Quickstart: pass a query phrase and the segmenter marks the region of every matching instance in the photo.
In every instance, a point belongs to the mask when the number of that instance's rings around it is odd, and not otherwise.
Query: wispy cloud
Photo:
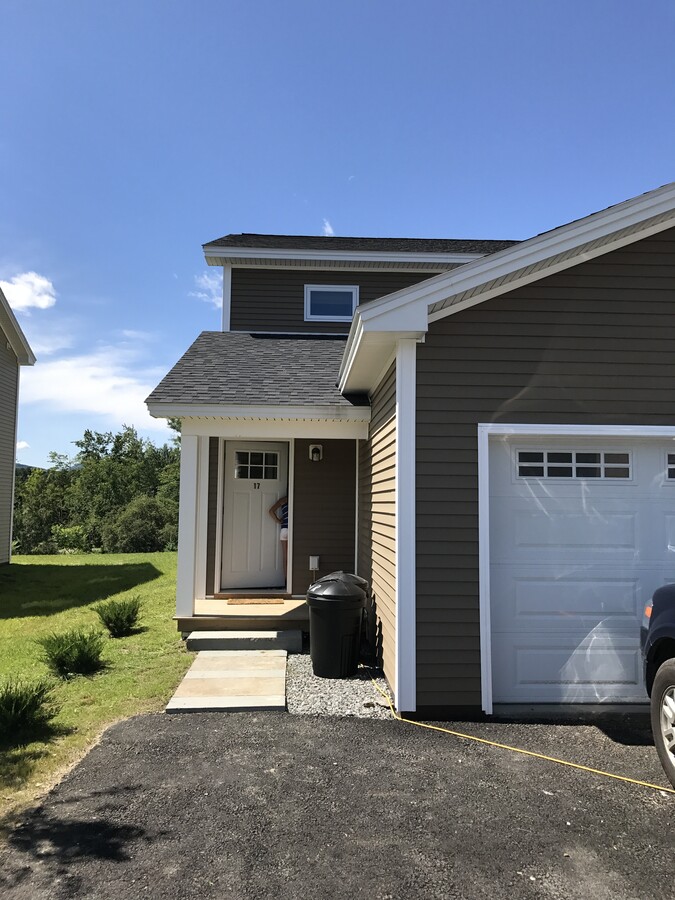
[[[0,286],[13,310],[30,314],[29,310],[33,308],[42,309],[48,309],[56,303],[57,295],[52,283],[48,278],[32,271],[28,271],[14,276],[8,281],[0,280]]]
[[[189,296],[194,297],[211,304],[217,308],[222,308],[222,293],[223,289],[222,278],[222,271],[218,269],[211,271],[207,271],[199,275],[195,276],[195,285],[197,289],[191,292]]]
[[[151,332],[131,329],[122,329],[121,334],[125,339],[133,341],[144,341],[148,342],[156,340],[157,335]]]
[[[65,331],[58,327],[39,327],[35,326],[28,328],[24,327],[31,347],[38,359],[41,359],[46,356],[50,356],[73,347],[75,342],[73,335]]]
[[[17,442],[16,449],[17,452],[30,448],[30,444],[23,440],[21,440]]]
[[[117,344],[103,346],[81,354],[74,354],[41,363],[22,372],[21,397],[22,403],[40,405],[52,412],[84,413],[98,415],[111,426],[118,427],[124,424],[160,431],[166,428],[165,421],[152,418],[147,411],[144,401],[163,373],[144,364],[145,355],[143,346],[132,345],[128,340]]]
[[[334,236],[334,231],[332,225],[328,219],[324,218],[323,221],[323,232],[324,236]]]

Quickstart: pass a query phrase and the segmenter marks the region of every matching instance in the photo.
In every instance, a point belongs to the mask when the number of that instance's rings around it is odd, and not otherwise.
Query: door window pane
[[[246,451],[235,451],[235,479],[270,480],[277,480],[279,476],[278,453],[274,452]]]

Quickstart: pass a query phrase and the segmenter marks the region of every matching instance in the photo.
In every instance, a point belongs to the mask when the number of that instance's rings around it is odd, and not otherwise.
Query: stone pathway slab
[[[167,713],[207,711],[285,709],[286,702],[285,687],[287,654],[285,650],[239,650],[233,651],[207,650],[199,652],[166,708]]]

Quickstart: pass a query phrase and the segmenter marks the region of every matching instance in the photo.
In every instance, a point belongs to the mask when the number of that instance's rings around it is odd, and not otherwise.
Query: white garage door
[[[644,603],[658,586],[675,580],[675,443],[649,440],[554,438],[492,440],[490,448],[490,583],[494,702],[584,703],[645,701],[639,647],[639,627]]]

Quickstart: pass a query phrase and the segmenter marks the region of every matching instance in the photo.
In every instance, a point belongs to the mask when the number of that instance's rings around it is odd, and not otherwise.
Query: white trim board
[[[264,420],[272,423],[282,420],[290,422],[312,420],[329,422],[354,423],[370,422],[371,412],[369,406],[350,406],[341,404],[323,405],[247,405],[204,403],[205,404],[156,401],[147,404],[150,414],[157,418],[211,418],[221,420]]]
[[[295,438],[288,440],[288,454],[287,491],[288,513],[288,538],[286,551],[287,553],[287,577],[286,590],[288,594],[293,595],[292,589],[293,585],[293,550],[294,542],[293,538],[294,528],[294,502],[295,480]]]
[[[396,646],[395,703],[398,711],[413,712],[416,708],[416,542],[415,538],[416,444],[416,341],[404,340],[398,343],[396,362],[396,478],[395,494],[396,608],[395,633]]]
[[[486,254],[475,254],[470,260],[435,263],[417,262],[413,263],[399,262],[352,263],[348,261],[328,260],[324,263],[305,260],[291,261],[284,259],[270,259],[252,258],[247,260],[231,257],[226,264],[231,264],[233,269],[253,269],[268,268],[319,273],[323,272],[336,273],[352,272],[356,273],[373,272],[379,273],[388,272],[403,272],[411,274],[418,273],[426,277],[436,274],[440,274],[466,262],[483,256]],[[209,262],[207,258],[208,265],[223,266],[223,260],[216,260]]]
[[[194,614],[194,598],[196,563],[196,548],[199,463],[199,436],[182,434],[181,439],[179,502],[178,551],[176,593],[176,617],[188,617]]]
[[[481,691],[482,709],[488,715],[493,713],[492,690],[492,653],[490,599],[490,494],[489,443],[491,438],[506,436],[565,437],[613,437],[617,438],[675,440],[675,426],[589,425],[571,425],[503,424],[481,423],[477,427],[479,480],[478,484],[479,552],[479,611],[481,667]]]
[[[315,420],[299,421],[240,419],[230,419],[198,417],[182,417],[182,434],[231,439],[258,440],[287,440],[293,438],[318,439],[366,439],[368,435],[368,421],[327,421]]]
[[[194,582],[194,600],[203,600],[206,595],[206,566],[208,551],[208,512],[210,439],[202,436],[199,440],[198,454],[199,458],[197,481],[197,504],[195,545],[196,551]]]
[[[232,265],[223,265],[223,273],[222,284],[223,292],[222,315],[222,332],[230,332],[231,316],[232,284]]]
[[[34,365],[37,360],[22,330],[6,297],[0,287],[0,332],[4,331],[6,338],[16,355],[20,365]]]
[[[494,298],[509,291],[606,254],[675,226],[675,182],[565,225],[416,284],[372,301],[356,310],[338,376],[340,390],[368,390],[379,368],[378,353],[384,357],[398,339],[424,335],[432,322]]]
[[[284,249],[257,247],[226,247],[207,243],[202,249],[209,265],[222,265],[232,259],[261,259],[297,261],[303,260],[333,262],[341,261],[373,263],[377,262],[418,263],[447,264],[468,262],[482,257],[485,253],[473,252],[403,252],[355,250],[335,250],[327,246],[326,250],[304,249]]]
[[[675,226],[675,181],[648,193],[571,222],[455,269],[372,301],[361,310],[364,321],[389,313],[416,300],[423,300],[426,307],[457,294],[476,289],[488,282],[502,278],[516,271],[538,265],[547,259],[580,250],[579,256],[571,256],[566,260],[565,268],[609,251],[605,248],[589,251],[587,245],[604,239],[630,228],[638,229],[625,239],[617,239],[624,245]],[[513,289],[511,283],[504,281],[502,292]],[[536,279],[545,277],[547,270],[541,270],[534,275]],[[664,217],[660,222],[653,221],[658,217]],[[644,223],[644,233],[638,227]]]
[[[222,585],[222,553],[223,531],[224,501],[224,481],[225,469],[224,465],[225,445],[225,439],[218,437],[217,442],[218,463],[217,470],[216,528],[214,537],[216,542],[215,547],[213,581],[214,593],[220,592]]]

